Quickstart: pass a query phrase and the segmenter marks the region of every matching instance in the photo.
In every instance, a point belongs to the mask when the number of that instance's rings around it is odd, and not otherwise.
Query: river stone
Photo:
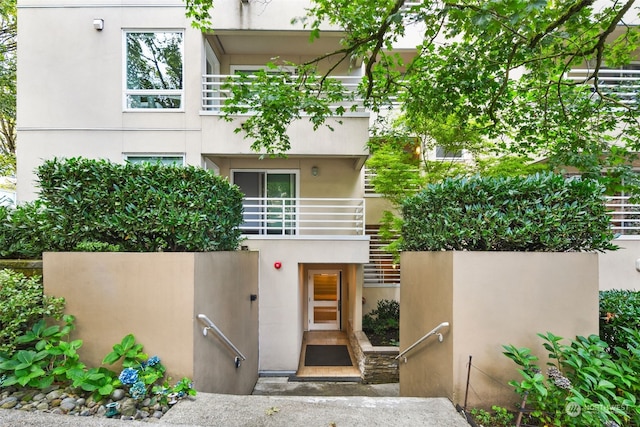
[[[51,402],[52,401],[58,399],[60,399],[63,393],[59,390],[53,390],[46,395],[46,399]]]
[[[56,398],[58,399],[51,400],[49,403],[51,407],[59,407],[62,401],[60,398]]]
[[[61,401],[60,406],[61,409],[67,411],[72,411],[76,406],[76,399],[71,397],[68,397]]]
[[[79,398],[78,400],[77,398],[76,404],[77,406],[81,406],[85,405],[86,401],[87,400],[83,398]]]
[[[157,419],[159,419],[163,416],[163,412],[159,410],[157,410],[153,413],[153,417]]]
[[[5,409],[11,409],[15,407],[17,405],[18,401],[17,397],[11,396],[10,396],[0,401],[0,408]]]
[[[37,410],[42,411],[49,409],[49,406],[47,402],[40,402],[36,407]]]
[[[43,393],[38,393],[34,395],[33,398],[34,401],[41,401],[45,399],[46,397],[47,396]]]
[[[116,389],[112,392],[111,397],[111,399],[115,401],[119,401],[123,399],[125,396],[125,391],[122,389]]]
[[[132,416],[136,414],[137,408],[137,403],[135,399],[130,398],[126,398],[121,404],[121,408],[120,413],[124,416]]]

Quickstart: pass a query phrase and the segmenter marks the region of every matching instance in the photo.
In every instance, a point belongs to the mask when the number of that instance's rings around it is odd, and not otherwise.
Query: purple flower
[[[119,376],[119,379],[122,384],[129,385],[136,383],[138,380],[138,371],[132,368],[125,368],[121,373]]]

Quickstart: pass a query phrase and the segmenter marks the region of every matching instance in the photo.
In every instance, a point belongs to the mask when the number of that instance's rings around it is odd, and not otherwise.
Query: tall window
[[[182,109],[183,95],[183,35],[182,31],[148,32],[131,32],[125,32],[125,74],[125,110],[150,109]]]

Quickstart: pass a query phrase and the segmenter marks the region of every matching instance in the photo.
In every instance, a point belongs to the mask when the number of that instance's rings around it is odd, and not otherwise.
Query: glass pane
[[[147,163],[154,164],[158,163],[164,165],[179,166],[183,166],[184,162],[183,157],[177,156],[128,156],[127,161],[134,164]]]
[[[181,108],[181,95],[127,95],[127,108],[135,109],[136,108],[146,108],[153,109],[158,108],[163,109],[177,109]]]
[[[183,34],[179,32],[154,32],[136,33],[126,33],[126,88],[130,90],[149,91],[174,91],[183,89]],[[163,94],[154,93],[150,94],[127,94],[127,107],[132,108],[167,108],[171,109],[180,108],[182,95],[178,94]]]

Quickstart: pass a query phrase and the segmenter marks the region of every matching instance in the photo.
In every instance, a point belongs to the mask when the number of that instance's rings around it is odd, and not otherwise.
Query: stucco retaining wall
[[[565,338],[598,333],[598,254],[588,253],[441,252],[407,252],[402,254],[402,272],[400,334],[400,349],[404,350],[440,323],[449,322],[450,326],[442,329],[443,343],[433,336],[407,354],[407,363],[400,362],[400,396],[446,397],[459,404],[464,402],[469,356],[473,357],[470,381],[469,406],[490,408],[493,404],[511,408],[519,399],[508,385],[508,380],[519,379],[516,364],[502,354],[504,344],[531,348],[541,359],[541,367],[546,363],[546,352],[537,333],[551,332]]]
[[[251,301],[251,294],[258,295],[258,254],[253,251],[206,253],[94,253],[72,252],[43,254],[45,294],[66,298],[66,312],[75,315],[77,328],[72,337],[83,339],[84,344],[79,352],[83,361],[89,366],[99,366],[104,356],[126,335],[132,332],[147,354],[159,356],[167,369],[167,374],[176,380],[185,376],[193,379],[195,387],[198,391],[243,394],[250,393],[258,378],[258,301]],[[199,313],[207,315],[238,348],[247,358],[237,370],[234,364],[234,354],[211,332],[206,337],[201,333],[205,325],[196,318]]]

